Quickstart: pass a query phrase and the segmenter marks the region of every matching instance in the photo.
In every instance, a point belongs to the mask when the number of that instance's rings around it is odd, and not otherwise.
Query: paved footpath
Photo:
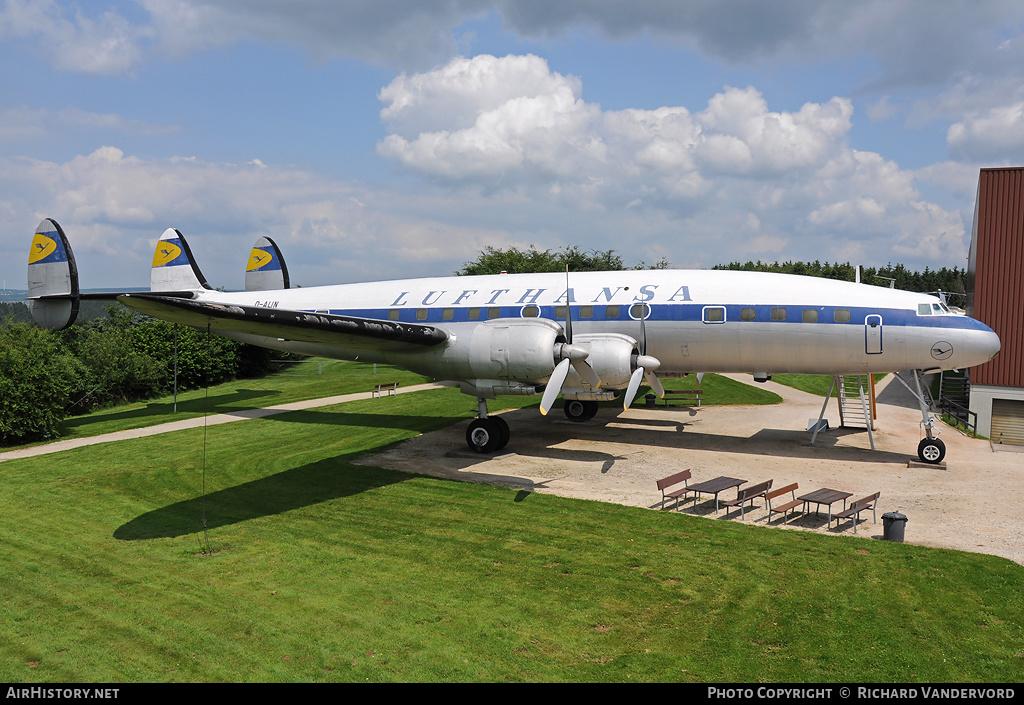
[[[51,443],[13,450],[0,453],[0,462],[64,451],[80,447],[110,442],[149,436],[186,429],[216,425],[249,419],[260,418],[288,412],[332,405],[352,401],[372,398],[374,392],[356,393],[301,401],[255,409],[249,409],[203,417],[198,417],[146,427],[115,432],[90,437],[57,441]],[[406,393],[438,388],[444,385],[433,383],[397,389],[398,393]]]

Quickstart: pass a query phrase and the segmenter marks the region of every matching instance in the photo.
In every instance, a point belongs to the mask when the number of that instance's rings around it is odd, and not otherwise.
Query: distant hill
[[[27,290],[5,289],[0,290],[0,302],[8,302],[23,301],[26,299],[28,294]]]

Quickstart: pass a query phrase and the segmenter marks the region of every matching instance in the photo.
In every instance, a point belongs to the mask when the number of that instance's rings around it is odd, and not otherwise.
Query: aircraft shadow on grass
[[[410,475],[394,471],[354,467],[347,462],[359,454],[346,454],[321,460],[284,471],[277,474],[179,502],[143,514],[117,528],[113,535],[115,539],[128,541],[178,537],[202,531],[204,514],[207,529],[214,529],[266,516],[274,515],[379,488],[408,479]]]
[[[408,479],[411,475],[395,471],[354,466],[349,461],[366,454],[361,452],[345,453],[294,468],[263,478],[190,499],[148,512],[115,529],[114,538],[121,540],[136,540],[177,537],[201,531],[205,504],[206,528],[211,529],[265,516],[273,515],[374,489]],[[453,423],[459,419],[404,414],[350,413],[336,411],[305,410],[269,417],[264,420],[355,427],[382,428],[423,431]]]

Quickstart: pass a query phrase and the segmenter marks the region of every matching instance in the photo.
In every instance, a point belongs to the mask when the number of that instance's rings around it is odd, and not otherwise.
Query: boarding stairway
[[[837,385],[837,398],[839,409],[841,427],[850,428],[865,428],[869,430],[873,428],[873,413],[869,387],[870,381],[867,375],[838,375],[836,379]]]
[[[840,416],[840,427],[853,428],[863,428],[867,429],[871,450],[875,449],[873,437],[874,423],[874,397],[871,378],[867,375],[854,374],[856,375],[836,375],[833,379],[816,423],[812,418],[809,430],[814,429],[811,441],[813,446],[821,429],[828,426],[823,421],[826,408],[833,392],[836,393]]]

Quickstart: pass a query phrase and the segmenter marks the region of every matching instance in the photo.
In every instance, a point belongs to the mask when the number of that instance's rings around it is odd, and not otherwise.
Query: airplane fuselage
[[[868,285],[791,275],[713,270],[648,270],[638,271],[573,273],[567,278],[564,273],[431,278],[242,293],[204,292],[196,298],[251,306],[326,313],[436,326],[450,335],[446,344],[421,350],[372,353],[368,351],[226,333],[261,345],[344,359],[391,362],[434,377],[467,380],[480,376],[472,368],[469,347],[480,324],[500,320],[547,320],[565,328],[566,304],[570,307],[574,335],[617,334],[647,341],[647,353],[660,360],[659,376],[699,372],[805,373],[818,374],[890,372],[905,369],[954,369],[987,362],[999,349],[998,337],[985,325],[968,317],[950,312],[937,297]],[[505,378],[498,364],[494,378]]]

